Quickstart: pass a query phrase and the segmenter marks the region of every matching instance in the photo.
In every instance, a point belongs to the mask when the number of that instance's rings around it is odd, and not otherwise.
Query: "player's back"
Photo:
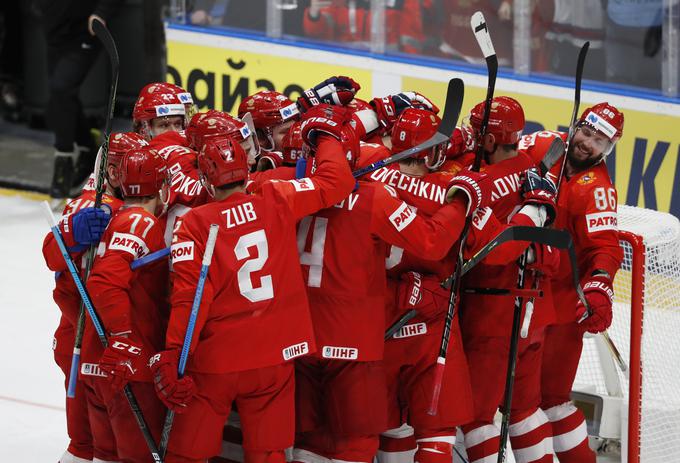
[[[309,310],[296,250],[295,220],[285,199],[276,193],[276,184],[263,188],[260,194],[234,193],[224,200],[195,208],[179,220],[172,249],[173,266],[175,272],[172,302],[173,311],[192,300],[199,274],[200,260],[194,256],[202,256],[210,225],[219,224],[219,232],[203,300],[212,302],[201,307],[196,332],[200,332],[200,340],[187,368],[196,371],[214,373],[245,370],[275,365],[313,350],[314,346]],[[181,345],[187,324],[170,322],[167,342]],[[188,261],[194,268],[178,267]]]
[[[360,182],[360,187],[347,198],[334,206],[302,219],[298,228],[298,248],[304,281],[307,287],[320,356],[330,358],[376,360],[382,357],[382,339],[380,335],[384,324],[383,301],[386,282],[385,263],[389,245],[372,233],[371,226],[376,190],[384,188],[381,184]],[[336,347],[346,347],[348,350],[337,350]]]

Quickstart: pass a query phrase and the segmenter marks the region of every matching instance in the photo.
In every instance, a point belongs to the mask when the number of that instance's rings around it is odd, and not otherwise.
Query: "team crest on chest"
[[[577,180],[577,184],[582,185],[587,185],[595,181],[596,177],[593,171],[589,171],[580,178]]]

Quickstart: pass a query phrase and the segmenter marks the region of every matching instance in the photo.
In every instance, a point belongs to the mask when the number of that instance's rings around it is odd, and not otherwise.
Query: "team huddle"
[[[617,195],[603,162],[622,134],[624,115],[606,102],[585,109],[570,140],[567,133],[545,131],[523,135],[525,117],[521,103],[506,95],[493,98],[485,127],[485,102],[477,103],[447,141],[355,178],[353,171],[430,140],[440,126],[439,108],[425,96],[411,91],[365,101],[355,98],[359,83],[338,75],[308,90],[295,102],[275,91],[259,91],[241,102],[237,117],[218,111],[196,112],[190,93],[168,82],[146,85],[134,106],[133,131],[111,134],[104,168],[102,207],[95,208],[95,173],[78,197],[68,202],[58,226],[73,261],[82,268],[90,245],[97,249],[85,286],[107,334],[104,348],[89,317],[85,322],[75,396],[66,400],[69,447],[60,462],[141,462],[154,461],[122,388],[132,390],[155,442],[159,442],[167,410],[175,413],[164,462],[230,461],[222,440],[240,443],[246,463],[304,462],[451,463],[457,430],[463,433],[468,462],[496,462],[501,434],[493,419],[503,402],[515,304],[521,304],[521,325],[508,431],[512,451],[517,462],[595,462],[595,453],[589,448],[584,415],[569,401],[585,332],[602,333],[612,322],[613,280],[623,258],[617,232]],[[452,325],[446,324],[450,291],[441,284],[455,272],[459,248],[467,260],[511,226],[548,227],[568,231],[574,241],[586,304],[578,298],[566,252],[538,242],[510,241],[500,245],[462,277]],[[63,314],[54,341],[55,360],[69,381],[81,297],[53,235],[46,236],[43,248],[46,264],[56,275],[54,299]],[[556,137],[570,146],[545,175],[538,168]],[[445,368],[436,369],[444,329],[450,329]],[[204,259],[212,224],[219,225],[212,256]],[[188,329],[192,334],[183,374],[177,374]],[[205,278],[197,314],[191,315],[199,279]],[[481,170],[473,168],[476,152],[482,155]],[[434,388],[439,388],[439,401],[432,411]],[[201,277],[205,260],[210,261],[207,276]]]

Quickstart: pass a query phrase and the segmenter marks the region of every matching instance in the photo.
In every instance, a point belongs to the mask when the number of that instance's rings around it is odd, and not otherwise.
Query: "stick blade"
[[[450,138],[453,134],[456,125],[459,119],[464,99],[464,84],[462,80],[463,79],[455,78],[450,80],[448,85],[445,104],[443,117],[438,129],[437,132]]]
[[[97,38],[98,38],[106,50],[110,58],[112,65],[118,66],[119,61],[119,57],[117,49],[115,42],[108,29],[103,22],[98,19],[93,20],[92,28]]]
[[[472,30],[485,58],[488,58],[496,54],[488,29],[486,20],[482,12],[477,10],[471,17],[470,23]]]
[[[545,176],[561,157],[564,153],[565,149],[565,144],[561,137],[555,137],[552,142],[542,160],[539,165],[539,169],[541,176]]]

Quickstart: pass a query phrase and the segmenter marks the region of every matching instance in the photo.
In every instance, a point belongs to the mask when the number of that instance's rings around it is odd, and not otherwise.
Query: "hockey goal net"
[[[603,336],[594,336],[584,339],[584,350],[575,383],[573,397],[578,406],[583,409],[588,419],[589,434],[606,438],[621,439],[621,462],[663,463],[680,460],[680,223],[674,216],[656,211],[620,205],[618,217],[621,245],[624,251],[624,260],[615,280],[614,320],[608,332],[628,368],[625,372],[615,360]]]

